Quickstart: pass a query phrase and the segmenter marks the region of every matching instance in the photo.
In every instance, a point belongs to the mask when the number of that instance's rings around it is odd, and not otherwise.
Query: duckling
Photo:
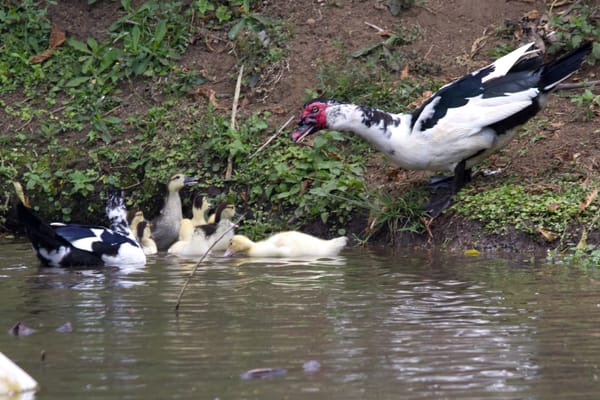
[[[192,243],[203,243],[215,250],[226,250],[228,242],[234,234],[233,224],[232,220],[235,216],[235,204],[220,203],[217,207],[214,214],[215,218],[214,222],[205,225],[201,225],[195,228]]]
[[[186,176],[183,174],[179,173],[174,175],[168,180],[167,185],[168,193],[163,207],[159,215],[151,221],[151,227],[153,238],[156,243],[158,250],[166,250],[178,237],[180,224],[183,217],[181,199],[178,192],[185,186],[193,184],[198,181],[194,178]]]
[[[347,244],[347,237],[340,237],[329,240],[322,239],[297,231],[286,231],[275,234],[264,240],[258,242],[254,242],[244,235],[235,235],[229,241],[227,249],[224,255],[229,256],[239,252],[244,252],[251,257],[307,257],[305,256],[319,257],[336,256]]]
[[[134,234],[136,238],[136,240],[140,241],[141,237],[139,237],[137,231],[138,233],[137,227],[140,222],[145,221],[145,217],[144,216],[143,211],[139,210],[134,214],[134,216],[131,220],[129,225],[131,230]]]
[[[207,251],[208,247],[204,248],[204,247],[194,250],[191,245],[192,238],[194,233],[194,227],[189,219],[188,219],[186,224],[182,219],[182,223],[179,230],[179,239],[169,247],[168,252],[169,254],[173,254],[181,256],[191,256],[199,254],[203,254]]]
[[[211,208],[211,204],[206,199],[201,196],[195,196],[193,201],[192,214],[192,218],[183,218],[181,221],[179,231],[178,240],[181,241],[185,235],[185,233],[191,229],[192,233],[194,228],[200,225],[204,225],[208,223],[205,217],[207,211]]]
[[[137,224],[136,229],[136,235],[141,246],[143,250],[146,255],[152,255],[158,252],[156,244],[151,235],[150,223],[146,220],[142,220]]]
[[[110,223],[109,228],[98,226],[90,226],[75,224],[56,223],[50,224],[40,219],[31,209],[24,195],[22,187],[17,181],[14,185],[19,199],[17,206],[17,219],[24,228],[38,258],[44,266],[53,267],[81,267],[137,265],[146,263],[146,257],[143,250],[131,231],[126,219],[126,211],[121,191],[116,189],[107,193],[106,213]]]

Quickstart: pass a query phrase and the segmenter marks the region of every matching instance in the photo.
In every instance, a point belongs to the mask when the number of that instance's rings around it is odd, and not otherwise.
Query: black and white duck
[[[118,190],[112,190],[107,193],[106,213],[110,223],[108,227],[61,223],[48,223],[39,218],[31,209],[20,184],[15,182],[15,187],[19,200],[17,207],[17,217],[31,243],[38,258],[44,266],[53,267],[86,267],[109,266],[142,265],[146,263],[146,257],[142,248],[135,238],[126,219],[126,212],[122,192]]]
[[[549,94],[563,81],[575,73],[593,46],[588,43],[543,66],[539,57],[529,57],[536,51],[530,51],[531,43],[517,49],[488,65],[442,87],[412,113],[391,113],[364,105],[347,104],[328,99],[319,98],[306,102],[299,117],[298,126],[290,136],[295,143],[323,129],[352,132],[362,137],[385,154],[400,167],[413,170],[450,171],[454,173],[450,193],[429,203],[425,208],[432,216],[436,216],[450,204],[452,198],[470,179],[472,166],[507,145],[514,136],[517,128],[538,113],[546,102]]]

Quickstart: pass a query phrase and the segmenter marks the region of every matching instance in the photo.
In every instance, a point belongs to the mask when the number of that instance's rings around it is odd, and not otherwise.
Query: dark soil
[[[496,37],[488,36],[481,50],[472,55],[472,45],[485,34],[508,21],[518,22],[528,11],[535,10],[544,13],[544,1],[520,0],[426,0],[395,17],[390,13],[385,0],[265,0],[258,11],[263,15],[286,21],[294,32],[289,44],[290,56],[279,70],[280,78],[273,80],[267,90],[242,89],[241,112],[249,113],[266,109],[274,113],[276,125],[299,113],[307,88],[316,88],[318,62],[336,62],[341,49],[351,52],[380,41],[382,37],[368,23],[387,30],[393,30],[401,24],[407,25],[418,24],[423,30],[424,36],[408,48],[417,51],[421,60],[439,66],[442,74],[436,78],[448,81],[490,62],[485,50],[495,47]],[[530,137],[518,138],[512,142],[507,150],[491,158],[489,168],[504,168],[494,179],[504,179],[517,176],[525,184],[543,182],[543,177],[575,170],[597,175],[600,169],[598,157],[600,146],[597,135],[598,120],[582,122],[578,111],[569,100],[557,93],[550,100],[548,106],[536,119],[550,121],[537,129],[544,138],[533,143]],[[432,235],[410,235],[397,238],[398,246],[417,245],[432,243],[458,249],[474,247],[514,250],[541,250],[551,246],[543,241],[516,233],[500,237],[487,235],[476,223],[451,212],[435,220],[430,226]],[[182,66],[200,71],[211,80],[206,86],[215,90],[218,102],[227,108],[231,106],[237,73],[234,47],[226,38],[226,32],[213,32],[195,41],[181,60]],[[99,1],[91,6],[80,0],[61,0],[49,8],[49,17],[71,36],[81,39],[91,36],[102,39],[112,21],[121,16],[117,1]],[[427,174],[399,170],[379,156],[374,156],[369,179],[386,183],[392,191],[414,182],[425,182]],[[598,79],[599,67],[588,67],[580,73],[579,78]],[[145,96],[132,96],[130,107],[137,112],[148,106],[133,99]],[[139,88],[131,87],[122,90],[146,91],[160,97],[148,87]],[[206,99],[197,100],[202,107]],[[535,125],[535,119],[528,124]]]

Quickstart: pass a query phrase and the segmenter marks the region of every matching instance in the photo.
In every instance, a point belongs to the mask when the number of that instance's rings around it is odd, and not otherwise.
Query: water
[[[456,256],[432,252],[387,254],[353,249],[336,258],[314,261],[229,259],[215,258],[199,269],[184,294],[179,312],[173,309],[182,286],[195,263],[161,255],[150,259],[145,269],[70,271],[40,268],[27,242],[4,242],[0,244],[0,306],[1,314],[0,350],[30,373],[42,386],[35,398],[39,400],[74,398],[97,399],[559,399],[595,398],[600,389],[600,272],[573,266],[552,266],[538,260]],[[37,332],[29,336],[13,337],[7,331],[19,320]],[[256,368],[274,368],[272,377],[249,379],[241,375]],[[55,330],[70,321],[74,332],[62,333]]]

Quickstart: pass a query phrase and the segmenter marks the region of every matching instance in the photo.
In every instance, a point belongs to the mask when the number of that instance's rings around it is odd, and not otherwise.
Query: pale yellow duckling
[[[137,227],[140,222],[145,221],[145,217],[144,216],[143,211],[140,210],[135,213],[133,218],[131,219],[130,226],[131,231],[133,232],[135,237],[138,242],[140,241],[140,236],[139,238],[137,231],[138,233]]]
[[[235,206],[232,204],[222,203],[216,208],[217,222],[210,224],[200,225],[194,228],[190,224],[186,224],[181,234],[180,240],[173,244],[168,251],[169,253],[187,257],[202,256],[211,248],[211,250],[225,250],[229,239],[234,235],[233,224],[232,220],[235,215]],[[213,245],[218,240],[214,247]]]
[[[211,208],[211,204],[209,203],[207,199],[201,196],[195,196],[193,201],[192,212],[192,219],[186,218],[182,219],[180,225],[178,239],[179,241],[184,240],[186,233],[198,226],[207,224],[208,223],[205,217],[207,211]]]
[[[179,230],[179,239],[168,248],[168,253],[182,256],[186,255],[190,256],[195,254],[191,247],[191,242],[194,232],[194,227],[189,219],[188,219],[186,223],[182,223]]]
[[[151,231],[149,221],[143,220],[137,224],[136,229],[136,235],[139,239],[138,240],[144,252],[144,254],[148,255],[157,254],[158,251],[157,246],[151,236]]]
[[[347,237],[340,237],[329,240],[322,239],[297,231],[287,231],[275,234],[268,238],[259,242],[255,242],[243,235],[235,235],[229,241],[225,256],[230,256],[236,253],[244,252],[251,257],[320,257],[336,256],[346,245],[348,240]]]

